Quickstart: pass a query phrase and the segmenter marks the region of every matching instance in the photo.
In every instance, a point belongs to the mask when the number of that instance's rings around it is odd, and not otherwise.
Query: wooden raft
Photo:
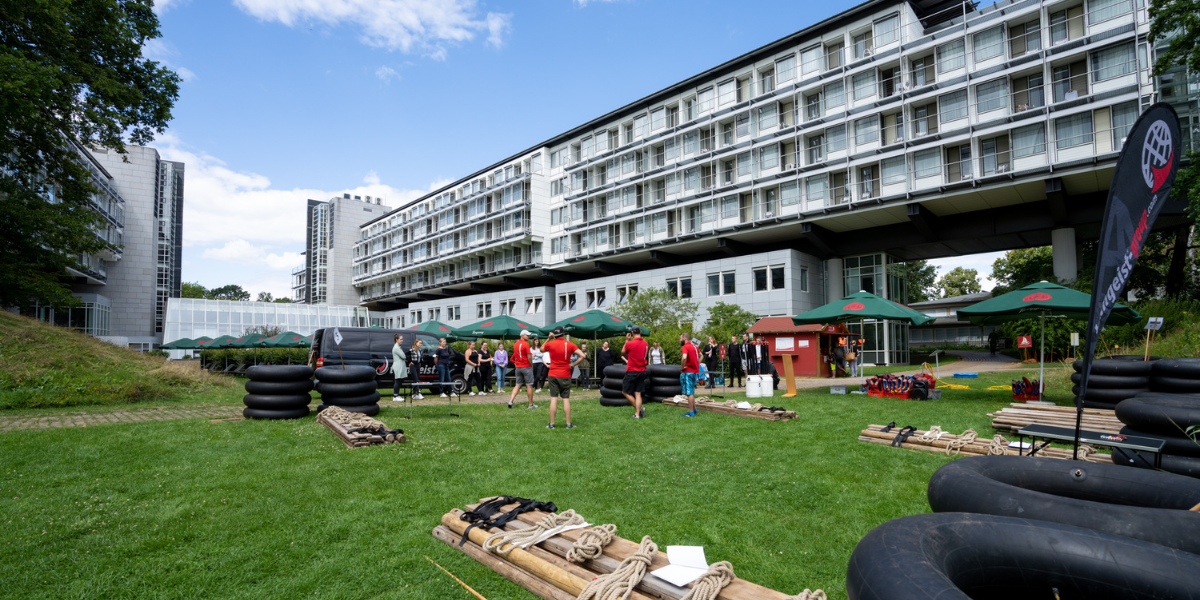
[[[330,417],[328,409],[319,413],[316,420],[332,432],[347,448],[356,448],[375,445],[395,443],[406,443],[408,439],[402,434],[396,435],[393,439],[389,440],[381,436],[365,433],[349,433],[348,428],[336,420]]]
[[[1022,428],[1032,424],[1039,424],[1075,428],[1076,409],[1072,407],[1031,405],[1021,403],[1012,403],[1011,406],[987,415],[992,418],[992,427],[998,430],[1015,432]],[[1114,410],[1100,409],[1083,409],[1081,429],[1105,433],[1118,434],[1124,425],[1116,418]]]
[[[796,419],[797,415],[794,411],[776,412],[771,412],[748,409],[740,409],[709,401],[703,401],[697,397],[696,402],[697,411],[701,411],[745,417],[755,418],[770,421],[786,421]],[[688,407],[686,397],[676,396],[676,397],[663,400],[663,404],[667,406]]]
[[[952,441],[958,441],[961,436],[944,432],[939,439],[927,442],[918,439],[926,430],[916,430],[900,447],[907,449],[919,450],[946,455]],[[860,432],[859,441],[890,446],[901,427],[894,427],[888,432],[882,432],[884,426],[872,424]],[[992,439],[981,436],[971,443],[964,446],[954,455],[973,456],[989,456],[989,447]],[[1035,457],[1053,458],[1066,460],[1071,458],[1071,449],[1046,447],[1039,450]],[[1107,454],[1090,453],[1083,459],[1089,462],[1104,464],[1112,464],[1111,456]],[[1005,447],[1005,455],[1019,456],[1018,448]]]
[[[574,600],[587,584],[597,577],[614,571],[622,561],[636,553],[639,543],[616,536],[597,559],[571,564],[565,557],[583,529],[563,532],[527,549],[515,549],[506,557],[483,550],[482,543],[498,528],[486,532],[479,528],[472,529],[467,542],[460,547],[459,542],[468,524],[461,520],[462,510],[455,509],[442,516],[441,524],[432,531],[433,536],[469,556],[544,600]],[[645,577],[630,596],[631,600],[679,600],[689,592],[690,587],[679,587],[653,576],[652,571],[669,564],[666,554],[660,551],[652,561]],[[718,600],[787,600],[788,595],[736,577],[718,596]],[[528,529],[550,513],[532,511],[521,515],[504,527],[505,532]],[[501,508],[504,513],[517,505],[513,504]],[[470,511],[478,505],[472,504],[465,508]]]

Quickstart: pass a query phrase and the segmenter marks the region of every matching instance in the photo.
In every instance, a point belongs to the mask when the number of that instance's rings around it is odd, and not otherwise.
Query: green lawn
[[[684,409],[651,404],[645,421],[629,420],[630,409],[603,408],[593,399],[575,401],[576,430],[546,430],[545,398],[539,410],[508,409],[503,405],[463,405],[463,418],[447,417],[445,405],[418,407],[414,421],[403,420],[399,407],[386,406],[379,419],[407,431],[409,444],[347,450],[311,418],[288,422],[186,420],[2,433],[0,451],[5,458],[0,488],[0,511],[6,523],[0,554],[0,576],[10,597],[41,598],[470,598],[464,590],[421,557],[429,555],[491,600],[533,596],[430,536],[442,513],[488,495],[511,494],[556,502],[561,509],[573,508],[595,523],[618,523],[620,536],[637,540],[648,533],[660,544],[702,544],[710,561],[730,560],[741,577],[790,594],[822,587],[834,598],[844,598],[844,575],[849,556],[859,539],[882,521],[928,511],[924,490],[931,473],[950,458],[857,442],[858,432],[870,422],[942,428],[950,433],[972,428],[989,437],[993,431],[985,414],[1009,403],[1008,393],[949,389],[940,401],[921,402],[832,395],[820,389],[769,401],[798,411],[800,420],[780,423],[710,414],[693,419],[678,418]],[[1010,373],[964,381],[975,389],[1010,381]],[[1070,398],[1059,388],[1050,397],[1065,404]]]

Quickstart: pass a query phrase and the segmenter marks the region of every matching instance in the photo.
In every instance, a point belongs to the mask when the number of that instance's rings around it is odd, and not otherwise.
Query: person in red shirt
[[[637,419],[643,418],[645,414],[642,404],[642,396],[644,392],[647,379],[647,362],[648,344],[642,339],[640,327],[635,326],[631,333],[631,339],[627,340],[622,349],[622,354],[626,356],[627,363],[626,372],[623,380],[622,391],[627,400],[633,404],[635,411],[632,418]]]
[[[586,354],[574,344],[564,338],[565,332],[562,326],[555,328],[551,335],[551,339],[544,344],[542,349],[543,353],[547,353],[551,357],[547,384],[550,394],[550,421],[547,427],[552,430],[555,426],[557,400],[561,397],[563,401],[565,416],[567,424],[565,428],[574,428],[571,418],[569,397],[571,388],[571,377],[573,368],[586,358]]]
[[[699,350],[688,338],[687,333],[681,333],[680,338],[682,359],[681,364],[680,384],[682,393],[687,396],[690,411],[681,415],[685,417],[694,417],[698,415],[695,404],[695,391],[699,370]]]
[[[510,357],[515,371],[515,384],[512,390],[508,406],[511,410],[514,401],[522,386],[525,386],[528,398],[527,409],[534,409],[538,407],[533,403],[534,377],[531,361],[531,352],[529,342],[530,332],[524,329],[520,335],[520,339],[514,344],[512,353]]]

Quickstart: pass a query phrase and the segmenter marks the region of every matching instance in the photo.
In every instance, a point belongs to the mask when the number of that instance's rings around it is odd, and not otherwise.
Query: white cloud
[[[407,52],[419,47],[435,57],[446,52],[438,49],[442,42],[460,43],[472,40],[479,32],[486,32],[488,44],[499,48],[503,43],[503,37],[510,27],[511,15],[490,12],[480,17],[474,0],[235,0],[234,4],[247,14],[266,22],[278,22],[289,27],[315,22],[331,26],[350,25],[360,28],[362,42],[372,46]]]
[[[160,15],[172,7],[184,4],[189,0],[154,0],[154,6],[153,8],[154,12]]]
[[[365,175],[363,179],[363,183],[370,185],[376,185],[380,184],[380,179],[377,174],[375,170],[371,170]]]
[[[387,66],[380,66],[375,72],[375,76],[384,82],[388,82],[393,78],[397,80],[401,78],[400,74],[395,70]]]
[[[161,63],[176,72],[184,82],[189,82],[197,79],[197,75],[191,70],[173,63],[173,59],[178,53],[175,47],[171,44],[160,38],[148,39],[143,45],[142,50],[142,56],[147,59]]]
[[[591,2],[599,2],[604,3],[613,2],[619,0],[573,0],[575,4],[577,4],[581,7],[585,7]]]

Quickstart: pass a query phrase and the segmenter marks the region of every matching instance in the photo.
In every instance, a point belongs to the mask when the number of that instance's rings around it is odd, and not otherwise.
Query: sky
[[[604,113],[854,6],[858,1],[832,0],[818,3],[743,0],[732,13],[729,2],[702,0],[671,2],[651,0],[158,0],[162,37],[147,44],[143,54],[174,69],[183,80],[169,129],[152,144],[167,159],[186,163],[182,279],[213,287],[236,283],[255,295],[290,296],[290,271],[303,263],[306,199],[324,200],[345,192],[382,198],[393,208]],[[943,271],[963,264],[987,276],[998,253],[933,261]]]

